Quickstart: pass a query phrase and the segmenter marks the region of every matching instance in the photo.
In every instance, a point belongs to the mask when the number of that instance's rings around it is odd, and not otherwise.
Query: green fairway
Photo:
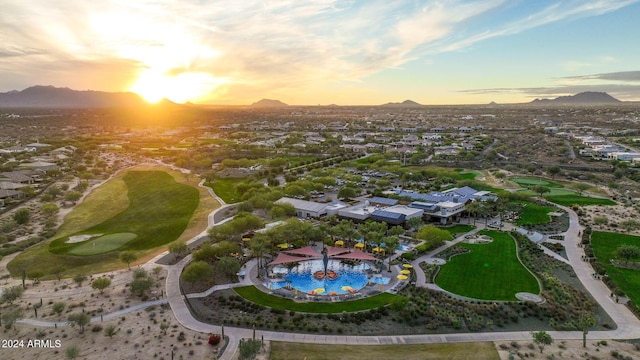
[[[83,243],[68,243],[69,236],[62,237],[54,240],[49,244],[49,251],[54,254],[87,255],[95,255],[100,247],[105,252],[117,250],[144,250],[164,245],[176,239],[182,234],[198,205],[199,199],[199,193],[195,188],[176,182],[172,176],[165,172],[159,171],[130,171],[123,178],[126,185],[129,204],[127,208],[109,219],[72,235],[95,234],[116,235],[105,240],[96,239],[96,250],[87,247],[94,246]],[[121,233],[131,233],[138,236],[131,237],[123,235]]]
[[[615,255],[617,250],[621,245],[634,245],[640,248],[640,236],[635,236],[615,233],[594,231],[591,237],[591,245],[594,251],[595,255],[604,267],[608,276],[612,278],[615,283],[635,304],[640,306],[640,270],[618,268],[612,265],[609,259],[621,259]]]
[[[408,360],[465,360],[469,359],[496,360],[500,359],[498,352],[492,342],[456,343],[421,344],[366,345],[322,344],[296,343],[272,341],[270,360],[306,359],[311,360],[358,360],[362,359],[373,360],[385,360],[389,359]]]
[[[94,255],[116,250],[137,237],[137,235],[133,233],[116,233],[92,238],[81,243],[79,243],[68,252],[71,255],[78,255],[82,256],[87,255]]]
[[[215,194],[219,196],[224,202],[229,204],[238,202],[241,200],[241,196],[236,190],[236,185],[240,183],[246,179],[244,178],[220,178],[215,180],[211,183],[206,183],[205,186],[211,187]]]
[[[517,225],[532,225],[545,224],[550,222],[551,218],[548,214],[557,210],[555,208],[551,207],[542,206],[527,202],[522,208],[521,210],[519,219],[516,222]]]
[[[555,196],[551,195],[544,197],[549,201],[561,205],[565,206],[578,205],[584,206],[589,205],[615,205],[617,203],[607,198],[599,198],[582,196],[575,194],[573,195],[559,195]]]
[[[397,295],[387,293],[383,293],[371,297],[349,301],[330,303],[317,303],[309,302],[301,303],[288,299],[268,294],[260,290],[253,286],[247,286],[234,289],[238,294],[248,300],[271,308],[310,313],[335,313],[359,311],[378,308],[378,307],[388,305]]]
[[[562,188],[563,186],[560,184],[549,181],[541,178],[531,177],[515,177],[510,179],[512,181],[516,183],[522,187],[530,187],[539,185],[549,187],[551,188],[554,187]]]
[[[442,288],[453,293],[467,297],[486,300],[516,300],[515,294],[519,292],[539,293],[540,289],[537,279],[521,264],[516,255],[516,245],[514,239],[507,233],[495,231],[481,231],[480,233],[490,236],[494,241],[487,244],[460,244],[471,251],[470,252],[452,257],[447,264],[442,266],[436,278],[436,284]]]

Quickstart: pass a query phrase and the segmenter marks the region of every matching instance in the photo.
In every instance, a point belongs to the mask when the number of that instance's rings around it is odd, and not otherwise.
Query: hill
[[[537,99],[533,100],[530,104],[541,105],[550,105],[585,104],[614,104],[622,102],[615,98],[604,92],[583,92],[575,95],[569,96],[561,96],[554,99]]]
[[[288,106],[288,105],[278,100],[266,99],[261,99],[260,101],[256,102],[251,105],[253,107],[284,107]]]
[[[67,108],[119,107],[127,107],[145,105],[149,105],[140,95],[130,92],[123,92],[81,91],[74,90],[67,88],[59,88],[51,86],[33,86],[20,91],[11,91],[0,94],[0,107],[44,107]]]
[[[396,102],[392,102],[381,105],[383,107],[422,107],[423,105],[411,100],[406,100],[400,103]]]

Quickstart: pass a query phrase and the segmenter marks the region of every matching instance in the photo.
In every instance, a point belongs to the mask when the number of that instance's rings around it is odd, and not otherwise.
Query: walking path
[[[265,331],[231,327],[224,327],[224,333],[230,339],[221,359],[232,359],[242,338],[250,338],[254,336],[265,340],[329,344],[344,344],[363,345],[458,342],[531,340],[530,331],[436,334],[369,336],[358,336],[303,334],[284,332]],[[564,243],[568,258],[564,260],[572,265],[580,281],[617,325],[617,329],[608,331],[591,331],[589,337],[599,339],[631,339],[640,338],[640,321],[622,304],[618,304],[610,296],[610,291],[602,282],[591,277],[593,270],[588,262],[582,260],[585,251],[579,246],[582,228],[579,224],[577,214],[569,208],[558,206],[570,215],[570,227],[564,234],[565,239]],[[207,333],[222,333],[222,328],[217,325],[203,323],[194,318],[189,310],[186,299],[206,296],[218,290],[251,284],[251,276],[257,263],[251,260],[246,266],[246,276],[241,283],[215,286],[202,293],[185,295],[181,294],[179,282],[180,275],[185,265],[189,263],[191,256],[187,256],[176,264],[167,266],[166,289],[167,298],[144,303],[114,313],[104,314],[102,318],[93,318],[92,322],[115,317],[150,306],[169,303],[176,319],[183,326],[192,330]],[[413,261],[412,264],[416,270],[416,286],[433,287],[433,284],[427,284],[424,272],[420,270],[420,263],[432,258],[436,254],[464,240],[465,235],[474,234],[483,229],[484,225],[480,224],[475,229]],[[548,331],[555,340],[567,340],[582,339],[582,331]],[[37,326],[64,326],[66,323],[52,323],[28,319],[24,319],[19,322]],[[217,211],[223,210],[224,206],[209,214],[209,226],[215,226],[214,216]],[[205,231],[190,241],[194,241],[207,233]],[[154,261],[166,253],[153,259],[148,265],[155,266]],[[551,252],[551,256],[557,258],[557,254]]]

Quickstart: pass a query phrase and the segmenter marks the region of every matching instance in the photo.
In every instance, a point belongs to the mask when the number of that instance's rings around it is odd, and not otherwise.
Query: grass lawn
[[[476,359],[489,360],[500,359],[493,342],[456,343],[426,344],[368,345],[315,344],[280,342],[272,341],[271,346],[271,360],[301,359],[314,360],[358,360],[362,359],[373,360],[385,360],[389,359],[408,360],[433,360],[438,359],[457,360]]]
[[[591,240],[591,245],[594,251],[595,255],[606,269],[606,273],[610,276],[617,285],[636,305],[640,305],[640,270],[618,268],[612,265],[609,259],[618,258],[615,254],[619,246],[626,244],[640,247],[640,236],[635,236],[623,234],[606,232],[599,232],[595,231],[592,235]]]
[[[108,220],[82,231],[76,234],[106,234],[131,233],[138,235],[116,249],[121,250],[144,250],[164,245],[176,239],[182,234],[198,205],[199,199],[199,193],[195,188],[176,182],[174,178],[166,172],[158,171],[129,171],[123,178],[128,190],[129,205],[126,209]],[[55,254],[72,254],[72,250],[77,247],[84,247],[85,243],[67,243],[67,236],[53,240],[50,244],[49,251]],[[116,237],[120,241],[123,237]]]
[[[131,240],[135,239],[137,235],[133,233],[116,233],[92,238],[81,243],[79,243],[68,252],[71,255],[78,255],[80,256],[100,254],[115,250],[123,246]]]
[[[107,182],[93,190],[87,197],[66,216],[55,238],[64,242],[70,235],[81,233],[105,234],[104,237],[117,233],[134,232],[129,230],[108,232],[100,231],[87,232],[87,230],[98,226],[126,211],[132,202],[127,195],[127,184],[124,179],[131,171],[129,170],[116,175]],[[85,254],[93,251],[92,241],[87,249],[83,250],[87,243],[66,244],[75,250],[84,253],[84,256],[54,254],[49,251],[50,241],[38,244],[21,253],[17,257],[10,261],[7,267],[13,276],[19,276],[21,268],[41,270],[45,273],[44,279],[53,279],[52,270],[59,267],[63,270],[63,277],[71,277],[78,273],[91,274],[115,270],[127,266],[118,259],[118,251],[113,251],[92,255]],[[195,188],[200,179],[163,167],[139,165],[132,170],[148,172],[162,172],[179,185],[188,187],[199,193],[200,200],[196,202],[198,206],[191,218],[187,218],[188,224],[182,233],[178,234],[179,240],[184,241],[193,237],[206,229],[208,214],[220,205],[208,193],[205,188]],[[136,251],[139,260],[135,263],[146,261],[165,249],[166,245],[142,250]],[[128,244],[134,243],[141,238],[137,232],[138,237]]]
[[[465,224],[456,224],[456,225],[449,227],[442,227],[443,230],[446,230],[450,232],[452,236],[452,239],[455,239],[459,234],[466,233],[476,228],[474,227],[476,226]]]
[[[228,204],[239,202],[241,200],[241,196],[236,190],[236,185],[241,182],[245,180],[245,178],[219,178],[221,179],[216,179],[211,183],[207,183],[204,185],[211,187],[214,192],[217,195]]]
[[[377,308],[388,304],[399,295],[384,293],[370,297],[356,300],[332,303],[318,303],[310,302],[302,303],[294,302],[293,300],[271,295],[259,290],[254,286],[246,286],[246,287],[233,288],[238,294],[248,300],[271,308],[289,310],[308,313],[330,313],[353,312]]]
[[[550,192],[544,194],[545,197],[552,196],[574,195],[576,195],[576,191],[568,189],[562,188],[549,188]],[[522,193],[532,196],[539,196],[539,194],[529,189],[525,189],[527,190],[521,190],[517,192]]]
[[[534,177],[515,177],[509,179],[522,187],[530,187],[540,185],[552,188],[551,187],[560,188],[564,187],[560,184],[549,181],[545,179]]]
[[[460,244],[470,250],[470,252],[452,257],[447,264],[442,266],[436,278],[436,284],[446,290],[467,297],[486,300],[516,300],[515,294],[519,292],[527,292],[538,294],[540,289],[537,279],[521,264],[516,255],[516,245],[514,239],[507,233],[495,231],[483,231],[479,233],[490,236],[494,241],[488,244]]]
[[[551,218],[548,213],[556,211],[556,208],[537,205],[532,203],[526,202],[526,206],[522,207],[519,219],[516,222],[517,225],[530,225],[545,224],[550,222]]]
[[[550,195],[544,197],[549,201],[561,205],[567,206],[576,205],[616,205],[616,202],[607,198],[599,198],[582,196],[575,194],[571,195],[555,195],[557,196]]]

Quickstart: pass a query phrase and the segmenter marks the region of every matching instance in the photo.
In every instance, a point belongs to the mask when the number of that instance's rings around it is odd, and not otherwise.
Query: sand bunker
[[[94,237],[98,237],[104,235],[102,234],[83,234],[85,235],[80,235],[70,236],[66,243],[77,243],[86,241]]]

